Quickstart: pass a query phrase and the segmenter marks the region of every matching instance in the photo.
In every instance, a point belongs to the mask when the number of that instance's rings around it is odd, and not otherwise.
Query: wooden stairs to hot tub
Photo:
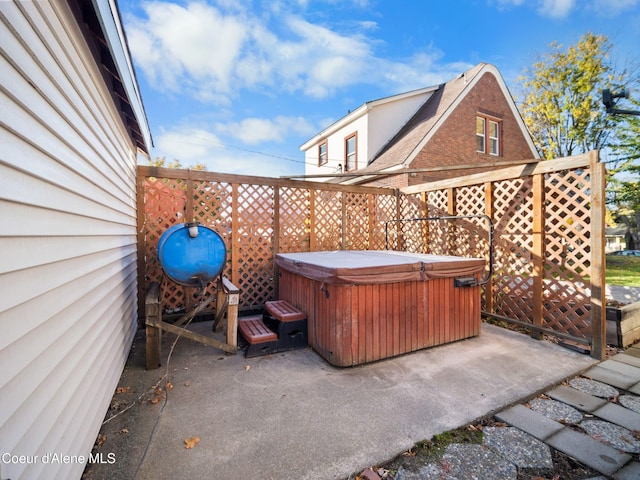
[[[264,314],[238,318],[239,331],[248,344],[245,354],[247,358],[306,347],[308,343],[307,315],[284,300],[266,301]]]

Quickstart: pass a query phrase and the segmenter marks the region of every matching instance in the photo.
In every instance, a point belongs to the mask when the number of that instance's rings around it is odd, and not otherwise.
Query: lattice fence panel
[[[274,288],[274,260],[273,241],[274,229],[273,220],[274,214],[273,205],[274,187],[268,186],[243,184],[238,186],[237,192],[238,200],[238,228],[234,240],[238,258],[231,260],[234,267],[232,279],[241,292],[240,299],[240,308],[261,305],[273,298]]]
[[[532,323],[533,313],[533,283],[532,279],[533,267],[532,259],[533,239],[533,200],[532,177],[526,177],[494,183],[494,231],[495,235],[494,260],[494,313],[527,322]]]
[[[386,234],[384,223],[381,225],[382,231],[382,235],[386,237],[389,250],[417,252],[423,252],[425,245],[424,235],[422,231],[420,223],[409,221],[411,219],[422,217],[423,207],[421,197],[418,193],[414,195],[403,195],[398,200],[400,203],[399,207],[400,213],[399,218],[406,221],[398,222],[393,221],[389,222],[386,228]],[[390,211],[387,220],[395,220],[397,215],[395,211]]]
[[[373,221],[370,227],[370,245],[369,249],[374,250],[381,250],[385,249],[385,223],[390,220],[395,219],[397,215],[397,201],[395,195],[373,195],[374,208],[373,217]]]
[[[199,178],[198,174],[179,172],[181,179],[146,177],[141,185],[140,202],[145,209],[140,231],[139,252],[145,265],[138,282],[144,292],[151,281],[162,281],[163,275],[157,257],[157,242],[167,229],[190,218],[210,227],[222,236],[228,251],[226,274],[240,289],[241,308],[259,306],[272,299],[275,291],[274,267],[275,245],[283,252],[352,249],[382,249],[385,245],[385,221],[401,218],[448,216],[450,190],[444,189],[420,194],[404,195],[373,193],[349,190],[309,190],[294,184],[245,184],[246,176],[216,182],[211,174]],[[591,263],[591,176],[588,167],[545,175],[544,234],[543,283],[543,327],[581,338],[590,338],[589,286]],[[533,177],[527,177],[493,182],[494,246],[493,313],[530,323],[533,319],[533,228],[534,218]],[[483,220],[466,220],[390,224],[390,249],[446,255],[481,256],[486,247],[486,226]],[[455,211],[457,215],[480,215],[487,204],[483,185],[455,188]],[[199,301],[194,296],[195,291],[166,280],[163,284],[163,307],[166,314],[184,310],[185,304]],[[275,189],[278,189],[278,211],[274,213]],[[278,233],[273,219],[277,213]],[[187,205],[193,206],[193,212],[186,212]]]
[[[467,218],[452,221],[455,225],[456,250],[455,255],[466,257],[473,257],[489,259],[489,237],[488,224],[486,220],[482,218]],[[485,196],[484,185],[475,185],[456,189],[456,216],[468,216],[483,215],[485,212]]]
[[[214,230],[224,241],[226,248],[226,264],[222,273],[230,279],[231,273],[232,217],[233,219],[232,188],[231,184],[222,182],[193,181],[193,220]],[[198,292],[193,289],[187,289],[187,293],[191,298],[194,305],[199,303],[201,299]],[[210,282],[205,292],[205,298],[216,293],[216,287],[215,282]],[[208,308],[215,309],[215,301]]]
[[[145,183],[145,218],[143,230],[145,251],[144,252],[146,267],[146,281],[145,290],[151,282],[157,282],[162,285],[163,297],[163,307],[169,313],[184,309],[185,299],[185,288],[172,282],[168,279],[164,279],[162,268],[158,260],[157,244],[162,234],[169,228],[176,224],[184,222],[184,218],[186,206],[186,183],[179,179],[166,179],[147,177]]]
[[[447,221],[430,221],[427,225],[427,237],[428,247],[426,253],[438,255],[450,255],[449,251],[451,244],[451,240],[449,228],[451,224]],[[433,217],[448,216],[448,195],[446,190],[439,190],[433,191],[427,193],[427,217]]]
[[[310,205],[310,191],[306,189],[280,187],[279,218],[279,251],[283,253],[296,252],[308,252],[310,249],[310,234],[311,230]]]
[[[347,250],[365,250],[369,249],[369,228],[371,221],[369,210],[369,195],[362,193],[349,193],[344,194],[343,199],[345,203],[345,217],[346,215],[344,248]]]
[[[315,196],[314,201],[315,208],[313,214],[313,232],[315,243],[315,251],[322,251],[340,250],[342,242],[342,192],[316,190],[311,193]]]
[[[590,316],[586,306],[590,301],[589,282],[586,277],[590,272],[590,200],[589,195],[590,175],[588,170],[566,171],[548,175],[545,180],[545,222],[544,307],[544,319],[547,327],[578,337],[588,338],[590,334]]]
[[[403,223],[402,228],[404,239],[404,250],[419,253],[428,253],[428,238],[427,234],[428,230],[428,225],[423,221]],[[406,218],[424,218],[426,210],[421,194],[415,194],[413,195],[405,195],[402,200],[403,212]]]

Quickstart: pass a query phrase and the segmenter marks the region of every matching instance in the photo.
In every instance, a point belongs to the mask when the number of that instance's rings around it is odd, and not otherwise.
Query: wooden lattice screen
[[[488,225],[480,218],[394,223],[385,231],[385,222],[392,220],[428,217],[488,215],[494,224],[494,269],[491,281],[483,287],[483,309],[487,314],[533,327],[536,333],[552,333],[569,340],[590,345],[592,356],[603,358],[605,341],[604,298],[604,167],[598,160],[597,151],[585,155],[506,168],[491,172],[396,190],[232,175],[140,166],[138,183],[139,221],[139,291],[141,300],[150,282],[162,280],[162,270],[157,259],[157,242],[162,233],[173,224],[195,220],[214,229],[224,239],[228,253],[225,274],[240,290],[240,309],[259,307],[278,296],[274,262],[275,253],[348,249],[365,250],[385,249],[385,241],[390,249],[445,255],[489,257]],[[163,282],[165,312],[177,311],[196,303],[195,292],[168,282]]]
[[[536,334],[549,333],[568,341],[590,345],[593,357],[602,358],[605,344],[604,293],[604,166],[598,160],[597,151],[584,155],[508,168],[497,171],[402,189],[405,195],[423,195],[429,215],[489,215],[494,226],[494,271],[490,282],[484,287],[483,308],[485,314],[534,328]],[[475,219],[436,222],[428,227],[428,234],[417,251],[465,256],[487,256],[488,234],[484,225]]]
[[[151,282],[161,282],[164,292],[162,302],[165,313],[179,312],[198,302],[195,290],[163,280],[163,273],[157,257],[157,244],[162,233],[173,225],[187,221],[198,221],[216,231],[224,240],[227,250],[227,264],[223,273],[240,289],[240,309],[244,310],[262,306],[276,297],[275,265],[274,260],[275,253],[327,250],[354,249],[365,250],[384,249],[384,222],[398,216],[399,192],[389,189],[345,186],[267,178],[230,175],[196,171],[140,166],[138,186],[139,218],[139,287],[141,296]]]

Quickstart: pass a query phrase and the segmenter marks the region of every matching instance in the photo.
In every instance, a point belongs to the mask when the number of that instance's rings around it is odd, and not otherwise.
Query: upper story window
[[[328,161],[327,140],[326,142],[321,143],[318,148],[318,165],[320,166],[326,164]]]
[[[501,155],[500,148],[500,122],[493,119],[481,116],[476,116],[476,137],[477,151],[481,153],[487,153],[491,155],[497,156]]]
[[[344,171],[357,170],[357,132],[345,138],[345,148]]]

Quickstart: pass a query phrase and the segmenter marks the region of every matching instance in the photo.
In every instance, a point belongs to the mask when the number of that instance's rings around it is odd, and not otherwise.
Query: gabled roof
[[[438,86],[431,86],[402,93],[367,102],[338,120],[320,132],[300,146],[300,150],[305,151],[317,144],[344,126],[351,123],[371,110],[377,107],[385,105],[392,102],[412,97],[429,94],[438,89]]]
[[[409,165],[433,135],[482,76],[486,72],[493,73],[503,92],[522,131],[528,131],[497,68],[487,63],[480,63],[452,80],[439,86],[434,94],[429,99],[373,159],[367,167],[358,171],[358,173],[388,171],[392,171]],[[532,152],[537,152],[529,135],[524,133]]]

